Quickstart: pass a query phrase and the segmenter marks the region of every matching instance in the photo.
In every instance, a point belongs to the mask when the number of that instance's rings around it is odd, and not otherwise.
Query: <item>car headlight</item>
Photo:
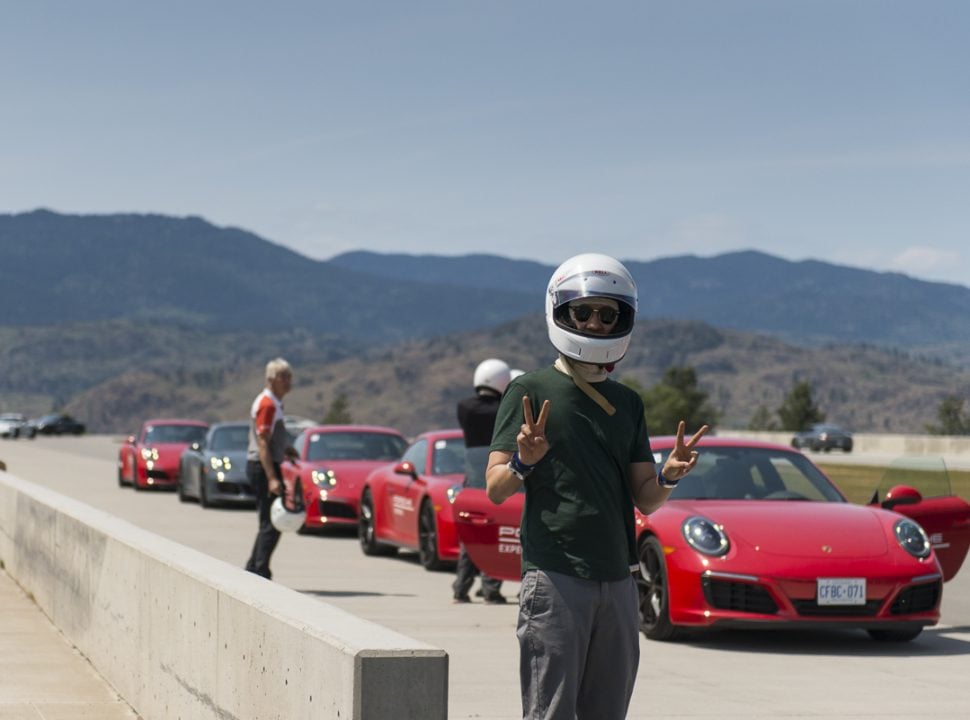
[[[452,505],[462,489],[462,485],[456,484],[448,487],[446,491],[447,500]]]
[[[894,532],[897,540],[902,548],[916,558],[923,559],[929,556],[931,552],[931,544],[927,535],[921,526],[909,518],[904,518],[897,521],[894,526]]]
[[[231,470],[232,466],[230,457],[214,457],[210,458],[210,464],[213,470],[222,470],[226,471]]]
[[[716,557],[724,555],[730,549],[730,544],[723,527],[704,517],[698,516],[693,516],[684,521],[682,528],[683,535],[690,546],[702,553]]]
[[[319,488],[329,488],[335,486],[337,482],[337,478],[333,470],[313,470],[311,474],[311,479],[315,486]]]
[[[159,457],[158,452],[156,448],[141,448],[141,455],[143,460],[150,461],[157,461]]]

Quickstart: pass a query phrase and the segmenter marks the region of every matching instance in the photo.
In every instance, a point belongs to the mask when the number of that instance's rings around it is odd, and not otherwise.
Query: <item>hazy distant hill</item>
[[[970,353],[970,287],[922,281],[897,273],[882,273],[844,267],[817,261],[792,262],[755,251],[743,251],[707,258],[692,256],[669,257],[647,262],[624,261],[639,286],[640,316],[700,320],[716,326],[772,334],[798,344],[843,343],[874,343],[920,354],[944,356],[965,365]],[[449,283],[521,293],[523,288],[544,289],[555,266],[481,255],[451,257],[355,252],[335,256],[329,262],[353,271],[386,276],[402,272],[416,280],[443,285]]]
[[[122,319],[156,322],[172,321],[219,329],[307,328],[334,336],[366,339],[372,342],[392,342],[412,337],[447,333],[503,322],[523,314],[523,304],[535,294],[495,293],[482,290],[415,282],[404,273],[391,277],[362,274],[325,262],[314,261],[243,230],[214,226],[198,218],[175,218],[156,215],[76,216],[37,211],[18,215],[0,215],[0,326],[37,326]]]
[[[543,291],[559,258],[547,264],[483,255],[452,257],[361,252],[343,254],[328,261],[314,261],[241,229],[216,227],[201,219],[143,215],[74,216],[41,210],[17,215],[0,215],[0,326],[38,326],[117,319],[177,323],[220,329],[298,328],[379,344],[490,327],[542,309]],[[970,287],[921,281],[897,273],[878,273],[813,261],[791,262],[750,250],[706,258],[680,255],[646,262],[626,261],[640,288],[641,317],[700,320],[716,326],[773,334],[798,344],[872,343],[922,354],[938,354],[965,365],[970,357]]]
[[[865,346],[797,347],[770,337],[716,328],[695,321],[646,321],[638,327],[628,356],[617,367],[615,378],[632,377],[649,387],[672,365],[692,365],[721,415],[721,428],[744,428],[760,404],[774,412],[796,380],[812,381],[817,402],[830,418],[859,432],[922,432],[926,423],[935,421],[938,404],[946,393],[970,393],[970,372],[959,372],[940,363],[913,360],[900,353]],[[319,363],[308,356],[297,363],[294,389],[286,399],[287,411],[320,420],[338,394],[347,396],[354,421],[391,425],[411,435],[435,427],[455,426],[454,404],[469,392],[474,367],[484,357],[497,356],[526,371],[552,362],[554,353],[546,337],[544,319],[540,313],[496,328],[371,350],[359,356]],[[188,415],[210,420],[244,418],[252,398],[260,388],[262,364],[254,360],[216,374],[156,368],[152,373],[136,369],[109,379],[72,399],[67,408],[101,431],[127,432],[148,415]]]

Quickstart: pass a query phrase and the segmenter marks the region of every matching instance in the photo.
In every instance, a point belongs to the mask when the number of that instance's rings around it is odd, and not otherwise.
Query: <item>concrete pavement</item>
[[[74,648],[6,572],[0,569],[0,720],[134,720],[139,717],[132,709]]]

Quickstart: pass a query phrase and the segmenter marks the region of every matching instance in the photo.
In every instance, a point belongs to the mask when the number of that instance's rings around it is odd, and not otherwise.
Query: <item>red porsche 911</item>
[[[118,469],[118,486],[132,485],[137,491],[152,487],[176,488],[178,484],[181,453],[193,443],[202,443],[209,425],[201,421],[184,419],[155,419],[144,422],[138,434],[128,437],[119,450]]]
[[[299,455],[297,462],[285,461],[282,465],[284,481],[294,484],[298,478],[302,488],[306,510],[305,529],[317,529],[330,525],[357,525],[359,517],[359,503],[364,482],[369,474],[377,468],[401,457],[407,446],[407,441],[398,431],[388,427],[357,425],[319,425],[302,430],[293,443]]]
[[[424,432],[407,448],[399,460],[373,471],[365,482],[360,501],[359,539],[363,552],[368,555],[391,555],[401,548],[418,551],[421,564],[428,570],[444,569],[457,561],[459,546],[452,510],[452,501],[463,482],[465,469],[465,450],[463,432],[459,429]]]
[[[875,640],[908,641],[939,620],[943,582],[957,574],[970,545],[970,503],[949,493],[948,483],[935,474],[932,488],[925,472],[898,469],[881,484],[890,489],[867,505],[850,504],[836,486],[803,454],[781,445],[706,436],[700,443],[698,466],[678,484],[665,505],[647,517],[637,512],[641,630],[649,639],[673,640],[691,630],[718,627],[758,628],[779,627],[847,627],[865,629]],[[476,565],[488,575],[511,579],[519,558],[518,523],[522,506],[521,494],[498,506],[491,505],[481,490],[465,489],[454,503],[461,538]],[[660,466],[676,439],[664,436],[650,441]],[[929,494],[925,498],[913,485],[919,485]]]

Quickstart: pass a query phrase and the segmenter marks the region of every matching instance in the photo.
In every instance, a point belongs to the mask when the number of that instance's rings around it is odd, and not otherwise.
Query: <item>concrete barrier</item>
[[[397,720],[404,718],[444,720],[447,716],[448,657],[444,651],[409,638],[153,534],[62,495],[0,472],[0,558],[9,574],[31,595],[50,619],[145,720],[320,720]]]

